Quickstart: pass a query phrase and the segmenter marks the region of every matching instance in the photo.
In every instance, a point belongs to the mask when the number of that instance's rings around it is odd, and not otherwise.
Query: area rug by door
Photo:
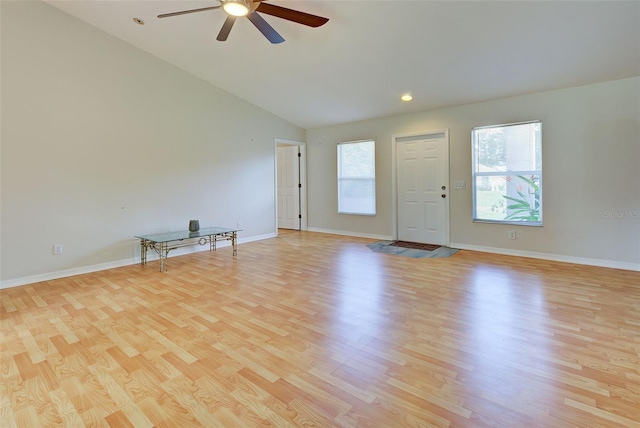
[[[398,247],[416,249],[428,251],[433,251],[441,247],[440,245],[432,244],[427,244],[411,242],[403,241],[394,241],[389,245]]]
[[[414,258],[435,258],[448,257],[456,253],[458,249],[441,246],[434,246],[438,248],[431,250],[427,250],[415,248],[410,248],[394,245],[393,244],[399,241],[379,241],[366,246],[370,249],[375,252],[402,256]]]

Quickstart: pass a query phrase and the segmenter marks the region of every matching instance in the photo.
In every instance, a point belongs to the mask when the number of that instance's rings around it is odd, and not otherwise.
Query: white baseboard
[[[545,253],[489,247],[454,243],[448,245],[453,248],[498,254],[539,259],[577,264],[611,268],[635,271],[640,271],[640,263],[619,262],[611,260],[586,258]]]
[[[0,281],[0,289],[5,289],[40,282],[89,273],[126,266],[138,264],[140,263],[139,253],[136,257],[109,262],[68,269],[18,278]],[[171,252],[168,256],[170,258],[209,250],[209,245],[197,246],[179,248]],[[276,233],[261,235],[238,239],[238,245],[245,243],[257,241],[277,237]],[[157,260],[159,256],[154,252],[148,252],[147,261]],[[217,248],[223,248],[231,245],[230,241],[221,241],[217,243]]]
[[[344,231],[326,229],[310,227],[309,226],[308,231],[313,232],[332,234],[346,236],[358,237],[363,238],[368,238],[382,240],[393,240],[393,237],[385,235],[379,235],[359,233],[358,232]]]
[[[251,242],[263,240],[277,237],[277,233],[273,232],[271,233],[261,235],[253,236],[245,238],[238,239],[238,244],[248,243]],[[226,241],[225,242],[226,245],[230,245],[230,242]]]
[[[5,289],[30,284],[56,279],[77,275],[85,274],[103,270],[112,269],[134,264],[140,262],[129,259],[124,259],[115,261],[68,269],[18,278],[0,281],[0,289]]]
[[[449,247],[453,248],[498,254],[516,256],[570,263],[635,271],[640,271],[640,263],[621,262],[617,261],[602,259],[594,259],[535,252],[530,251],[514,250],[492,247],[479,246],[455,243],[450,243]],[[309,227],[307,231],[349,236],[360,237],[384,240],[394,240],[392,236],[366,234],[346,231],[341,231]]]

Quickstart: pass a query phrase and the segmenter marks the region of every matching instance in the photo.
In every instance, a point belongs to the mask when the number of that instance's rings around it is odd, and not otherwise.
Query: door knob
[[[446,198],[446,194],[442,193],[444,194],[441,194],[442,199],[443,198]]]

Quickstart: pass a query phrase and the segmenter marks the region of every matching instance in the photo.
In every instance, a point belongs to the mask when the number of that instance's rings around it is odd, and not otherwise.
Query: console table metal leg
[[[165,267],[166,259],[168,251],[167,248],[168,244],[166,243],[161,243],[160,248],[159,254],[159,258],[160,272],[164,272],[165,271]]]
[[[237,245],[236,232],[232,232],[231,241],[232,239],[233,256],[237,256]]]
[[[147,261],[147,247],[145,239],[140,241],[141,251],[141,265],[145,265]]]

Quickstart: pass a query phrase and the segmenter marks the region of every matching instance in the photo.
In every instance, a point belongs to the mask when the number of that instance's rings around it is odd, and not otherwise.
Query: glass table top
[[[217,235],[241,231],[243,229],[230,229],[218,227],[205,227],[196,232],[184,231],[177,231],[146,235],[137,235],[134,237],[144,240],[155,242],[168,242],[191,238],[208,237],[206,236]]]

